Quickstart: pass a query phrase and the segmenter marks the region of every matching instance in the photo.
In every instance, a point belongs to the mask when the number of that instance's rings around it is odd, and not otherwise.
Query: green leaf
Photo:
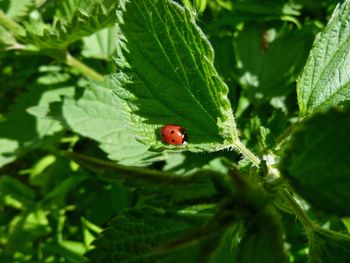
[[[60,207],[64,207],[66,204],[66,198],[69,192],[79,184],[88,178],[87,177],[86,175],[79,174],[77,175],[73,175],[65,180],[61,183],[55,188],[52,191],[45,195],[45,197],[43,200],[43,204],[47,206],[48,204],[52,205],[50,206],[55,208]]]
[[[313,237],[312,243],[310,244],[309,261],[311,263],[318,263],[325,262],[330,263],[347,262],[350,257],[350,236],[343,235],[339,234],[323,229],[319,228],[318,230],[314,232]]]
[[[130,113],[130,121],[140,141],[155,148],[186,149],[193,151],[213,151],[232,146],[238,139],[235,123],[231,107],[227,97],[228,89],[226,85],[218,75],[213,65],[213,50],[204,35],[196,25],[190,12],[172,1],[130,1],[126,3],[120,23],[121,33],[118,39],[118,53],[116,60],[120,71],[115,75],[123,88],[116,87],[116,94],[128,105],[124,105]],[[167,146],[161,142],[159,131],[164,124],[176,124],[186,128],[189,138],[189,144],[183,147]]]
[[[177,175],[170,173],[147,169],[120,165],[102,160],[73,153],[66,152],[66,155],[82,165],[96,171],[103,172],[102,178],[109,181],[118,181],[122,180],[124,185],[132,189],[137,189],[140,194],[147,197],[153,205],[160,205],[164,207],[173,206],[188,206],[189,204],[204,203],[211,198],[216,198],[221,194],[216,188],[217,181],[224,175],[210,171],[200,171],[190,176]],[[175,191],[178,194],[174,195]]]
[[[231,229],[226,230],[212,255],[211,255],[209,263],[217,263],[228,262],[233,263],[237,262],[236,259],[237,251],[237,247],[235,243],[235,239],[238,237],[234,235],[235,229],[233,228]]]
[[[302,66],[305,62],[313,39],[312,28],[305,28],[299,31],[287,29],[280,25],[268,28],[265,26],[260,26],[256,23],[246,23],[241,32],[235,37],[234,42],[235,51],[237,59],[237,64],[239,75],[239,81],[242,86],[249,95],[252,101],[257,100],[268,100],[276,96],[285,96],[293,90],[292,82],[295,81],[294,75],[299,72]]]
[[[279,220],[279,216],[272,207],[268,207],[257,215],[252,222],[248,223],[247,229],[245,234],[241,241],[238,249],[237,262],[244,263],[258,262],[261,263],[270,263],[274,262],[279,263],[288,262],[284,251],[283,244],[282,229]]]
[[[17,148],[18,150],[19,145],[18,141],[4,138],[0,138],[0,144],[1,148],[0,153],[0,167],[4,166],[6,164],[11,162],[16,159],[17,155],[16,154]],[[1,132],[1,125],[0,127],[0,134]]]
[[[107,60],[111,60],[116,48],[115,36],[117,31],[115,30],[117,30],[115,26],[107,28],[106,28],[99,31],[90,36],[83,39],[84,47],[82,53],[85,57],[89,57]]]
[[[82,242],[71,241],[67,240],[64,240],[58,243],[56,242],[46,242],[41,244],[42,246],[42,250],[52,256],[52,255],[56,255],[60,256],[69,262],[84,262],[85,258],[81,255],[85,254],[86,248]]]
[[[300,15],[300,12],[296,9],[301,8],[297,6],[289,3],[285,3],[287,2],[283,0],[266,0],[263,6],[259,1],[244,1],[238,2],[233,4],[233,8],[242,13],[246,12],[249,13],[256,15],[271,15],[269,16],[276,15],[280,16],[284,15],[286,16],[288,15],[292,16],[293,15],[295,16]]]
[[[23,17],[27,15],[28,15],[29,11],[34,7],[34,1],[32,0],[7,0],[9,3],[5,11],[6,15],[15,20],[19,20],[18,21]],[[1,10],[1,6],[0,8]]]
[[[101,4],[97,3],[88,8],[87,10],[76,10],[71,21],[66,21],[62,19],[58,19],[54,25],[44,24],[37,22],[25,23],[26,35],[20,37],[22,41],[36,46],[42,49],[65,49],[70,44],[82,38],[111,25],[116,22],[116,18],[115,14],[116,10],[116,4],[108,8]]]
[[[107,79],[105,83],[92,83],[84,90],[82,94],[77,91],[77,100],[70,98],[65,98],[62,110],[63,117],[68,125],[74,132],[93,139],[100,143],[101,149],[105,151],[110,159],[115,160],[122,164],[129,165],[146,165],[152,162],[156,159],[160,157],[160,154],[154,153],[148,151],[148,146],[136,141],[134,133],[128,129],[122,110],[115,100],[112,93],[113,82]]]
[[[22,251],[29,254],[29,251],[33,249],[33,242],[40,237],[44,237],[48,235],[51,231],[48,220],[46,211],[36,208],[32,211],[28,211],[21,213],[18,217],[14,217],[9,227],[10,229],[8,235],[8,242],[5,247],[5,251],[10,254],[20,251]]]
[[[349,206],[350,200],[350,154],[349,156],[350,142],[349,138],[350,130],[350,110],[343,112],[331,111],[325,114],[319,114],[301,124],[293,134],[291,139],[286,147],[280,166],[282,175],[286,177],[298,193],[316,208],[339,215],[350,216],[350,210]]]
[[[329,108],[340,104],[345,101],[349,100],[350,96],[350,77],[349,73],[350,67],[350,53],[348,53],[350,41],[350,27],[349,23],[350,17],[350,1],[346,0],[344,3],[336,8],[325,30],[317,36],[304,70],[301,75],[297,85],[298,101],[301,115],[306,116],[318,111],[323,111]]]
[[[74,88],[66,87],[50,90],[45,90],[49,87],[34,85],[30,87],[30,92],[25,93],[17,99],[17,100],[12,106],[11,110],[6,116],[7,120],[1,123],[0,124],[0,165],[3,165],[12,161],[19,156],[31,150],[39,147],[48,145],[53,136],[61,132],[63,128],[58,121],[51,119],[46,116],[49,110],[49,104],[60,100],[60,96],[63,95],[71,94]],[[37,117],[31,116],[28,112]]]
[[[83,1],[79,0],[62,0],[57,2],[55,2],[50,4],[54,6],[55,12],[55,18],[64,19],[62,20],[71,21],[74,16],[77,10],[87,10],[94,4],[95,4],[102,1],[91,0],[87,0]]]
[[[185,232],[198,224],[198,219],[169,213],[148,208],[142,209],[132,209],[124,211],[112,221],[111,226],[102,232],[102,237],[93,242],[96,248],[86,254],[90,262],[141,262],[196,262],[196,258],[198,253],[198,249],[194,247],[187,247],[170,252],[162,251],[159,247],[162,243],[177,239],[182,236]]]
[[[2,50],[10,46],[15,44],[16,42],[15,38],[7,31],[2,27],[0,25],[0,50]]]
[[[8,176],[2,176],[0,179],[0,198],[3,199],[7,197],[8,196],[15,200],[24,205],[31,205],[34,203],[35,193],[33,190],[24,184],[20,182],[20,181]]]

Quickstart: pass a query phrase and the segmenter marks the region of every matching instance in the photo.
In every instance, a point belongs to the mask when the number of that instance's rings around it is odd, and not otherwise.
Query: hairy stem
[[[235,148],[249,160],[257,167],[259,167],[260,161],[260,159],[245,146],[241,141],[237,140],[234,144]]]
[[[280,192],[280,193],[285,200],[290,206],[290,207],[294,213],[303,225],[308,235],[313,233],[314,229],[315,229],[315,225],[311,220],[305,213],[304,211],[295,200],[292,195],[291,195],[287,189],[282,189]]]
[[[91,79],[98,81],[103,81],[104,79],[103,75],[100,74],[80,61],[75,58],[67,52],[66,60],[66,64],[78,70],[83,74]]]

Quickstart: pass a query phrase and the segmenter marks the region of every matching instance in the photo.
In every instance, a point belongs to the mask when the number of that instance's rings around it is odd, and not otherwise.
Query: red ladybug
[[[187,133],[186,132],[185,128],[182,127],[177,125],[167,124],[161,128],[160,133],[164,141],[165,142],[172,145],[182,145],[187,143],[188,141]]]

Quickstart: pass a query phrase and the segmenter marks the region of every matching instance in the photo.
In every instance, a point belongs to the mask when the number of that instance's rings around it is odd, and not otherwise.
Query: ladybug
[[[186,132],[185,128],[182,127],[177,125],[168,124],[164,126],[163,126],[160,131],[161,136],[165,142],[171,145],[182,145],[187,143],[188,141],[187,133]]]

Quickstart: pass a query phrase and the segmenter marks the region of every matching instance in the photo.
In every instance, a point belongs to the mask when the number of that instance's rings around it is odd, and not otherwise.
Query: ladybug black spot
[[[174,134],[174,130],[171,130],[170,134]]]
[[[170,141],[175,142],[175,140],[173,139]]]

